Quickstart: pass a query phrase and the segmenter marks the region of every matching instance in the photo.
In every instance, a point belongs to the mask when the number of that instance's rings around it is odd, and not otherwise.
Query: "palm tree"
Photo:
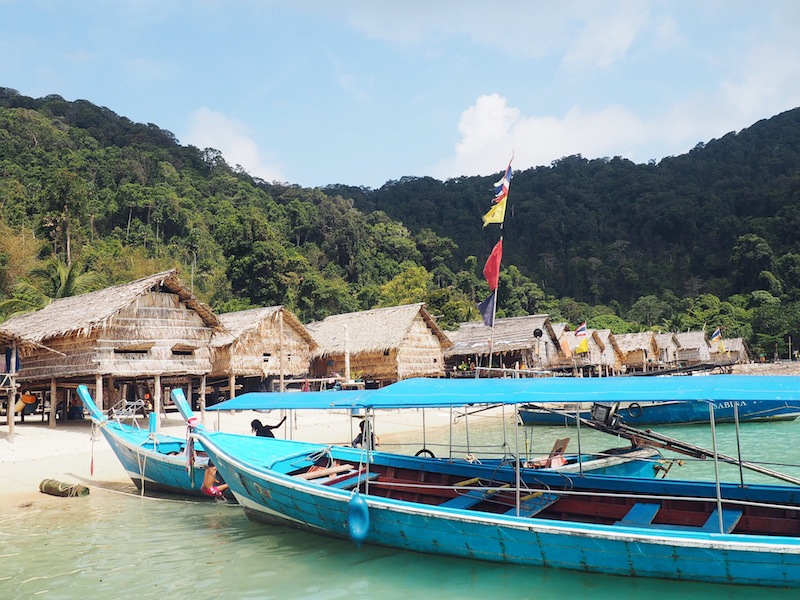
[[[11,298],[0,302],[0,314],[11,316],[41,309],[49,304],[55,299],[75,296],[95,289],[100,281],[100,276],[93,271],[81,272],[82,266],[77,261],[69,265],[57,257],[52,257],[41,266],[31,270],[26,278],[20,281],[14,286]]]

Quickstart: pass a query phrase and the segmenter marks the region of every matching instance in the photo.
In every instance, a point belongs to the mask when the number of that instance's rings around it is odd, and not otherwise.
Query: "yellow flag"
[[[589,353],[588,341],[588,337],[582,337],[584,338],[580,341],[575,350],[575,353],[578,354]]]
[[[496,223],[503,224],[506,208],[507,195],[500,202],[496,204],[482,217],[485,228],[489,223]]]

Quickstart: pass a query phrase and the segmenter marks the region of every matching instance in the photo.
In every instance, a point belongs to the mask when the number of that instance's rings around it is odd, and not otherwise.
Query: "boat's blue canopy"
[[[328,409],[406,408],[445,407],[484,404],[564,403],[585,402],[635,402],[678,400],[720,402],[758,400],[791,401],[800,402],[800,376],[705,375],[701,376],[577,378],[483,379],[408,379],[377,390],[274,393],[246,393],[233,399],[211,406],[208,410]]]

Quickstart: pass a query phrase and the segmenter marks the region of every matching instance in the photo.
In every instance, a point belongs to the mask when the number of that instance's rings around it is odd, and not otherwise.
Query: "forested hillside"
[[[0,317],[41,306],[53,298],[132,279],[177,266],[197,295],[221,312],[256,305],[285,304],[306,322],[336,313],[424,300],[445,327],[478,317],[474,305],[489,293],[481,269],[498,236],[497,224],[482,229],[481,216],[489,209],[495,177],[463,177],[443,182],[428,178],[405,177],[375,190],[334,185],[318,190],[258,180],[227,164],[219,151],[180,145],[173,135],[152,124],[134,123],[88,101],[68,102],[58,96],[33,99],[0,87]],[[510,192],[498,306],[500,316],[546,312],[574,324],[588,319],[590,327],[609,327],[618,333],[648,327],[671,329],[723,327],[726,336],[744,335],[756,350],[784,349],[790,336],[800,337],[800,234],[800,111],[794,110],[697,147],[687,154],[642,166],[620,158],[589,161],[576,156],[515,173]]]

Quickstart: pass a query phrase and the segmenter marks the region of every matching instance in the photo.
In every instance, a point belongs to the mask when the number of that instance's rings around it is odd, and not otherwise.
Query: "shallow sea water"
[[[112,490],[93,487],[89,496],[74,499],[43,496],[35,501],[0,514],[0,598],[189,598],[265,598],[298,599],[379,598],[383,600],[419,598],[452,598],[615,599],[647,596],[710,600],[740,598],[755,594],[778,599],[799,597],[797,590],[763,589],[599,575],[543,568],[511,566],[425,555],[331,539],[300,531],[250,522],[237,505],[167,498],[140,497],[133,486]],[[747,458],[776,461],[782,465],[800,463],[800,422],[742,425],[742,446]],[[555,437],[572,436],[571,450],[576,450],[574,428],[519,428],[523,447],[526,433],[533,448],[549,449]],[[670,478],[698,478],[714,472],[710,461],[688,461],[670,473]],[[706,427],[673,427],[662,431],[699,445],[712,445]],[[583,451],[625,444],[586,430],[581,433]],[[476,447],[498,437],[498,424],[481,424],[469,440]],[[718,426],[720,452],[736,454],[734,426]],[[723,477],[738,479],[738,469],[727,467]],[[765,480],[764,476],[745,475],[746,481]],[[781,466],[781,470],[800,475],[799,469]]]

